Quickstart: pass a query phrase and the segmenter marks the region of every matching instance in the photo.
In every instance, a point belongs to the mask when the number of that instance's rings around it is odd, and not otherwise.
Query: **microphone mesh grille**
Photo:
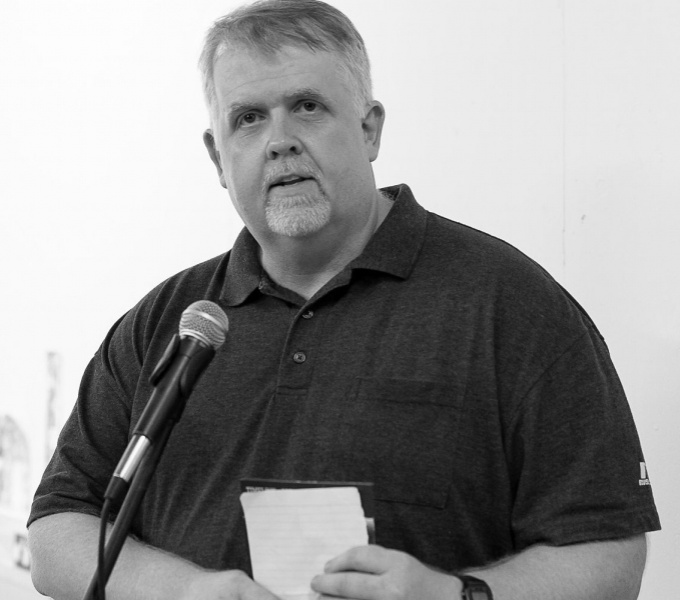
[[[222,309],[215,303],[207,300],[201,300],[191,304],[182,314],[179,327],[180,338],[188,335],[199,339],[205,342],[211,346],[216,350],[224,343],[228,329],[228,320],[226,315]]]

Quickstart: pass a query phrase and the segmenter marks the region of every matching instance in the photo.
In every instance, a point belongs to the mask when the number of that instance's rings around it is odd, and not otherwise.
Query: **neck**
[[[345,229],[329,224],[322,230],[312,235],[299,238],[282,236],[276,236],[260,241],[260,257],[263,268],[275,282],[297,293],[308,300],[330,280],[344,269],[346,265],[361,254],[373,235],[387,215],[392,205],[391,201],[376,191],[376,201],[372,203],[368,216],[363,225],[348,233]]]

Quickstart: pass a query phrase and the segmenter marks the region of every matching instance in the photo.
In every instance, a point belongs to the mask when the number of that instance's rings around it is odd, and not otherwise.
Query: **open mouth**
[[[293,176],[289,176],[282,179],[282,180],[274,182],[270,187],[287,186],[297,184],[312,179],[308,177]]]

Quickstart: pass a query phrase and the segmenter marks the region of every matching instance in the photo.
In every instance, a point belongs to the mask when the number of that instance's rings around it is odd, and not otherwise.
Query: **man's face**
[[[338,72],[336,55],[324,52],[315,53],[296,47],[285,47],[272,56],[264,55],[254,50],[241,49],[228,51],[217,60],[215,67],[216,99],[219,115],[214,124],[214,138],[207,134],[206,142],[220,174],[220,178],[245,224],[259,241],[277,236],[300,237],[318,234],[349,232],[364,225],[376,192],[370,162],[377,157],[383,116],[382,108],[377,102],[366,107],[366,116],[357,113],[349,86]]]

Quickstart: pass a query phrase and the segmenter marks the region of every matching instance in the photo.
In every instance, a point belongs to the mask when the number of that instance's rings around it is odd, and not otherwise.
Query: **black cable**
[[[103,591],[110,576],[129,531],[133,519],[145,493],[150,480],[155,472],[156,467],[160,459],[175,422],[170,422],[161,434],[157,443],[152,445],[150,450],[142,459],[125,498],[118,512],[105,547],[103,559],[99,547],[99,565],[82,600],[105,600],[99,589]],[[102,516],[105,510],[110,513],[111,507],[106,500],[102,508]],[[106,532],[106,521],[101,521],[104,523],[102,531]],[[104,584],[99,583],[103,577]]]
[[[98,587],[98,600],[105,600],[106,573],[105,572],[105,545],[108,520],[111,507],[111,499],[106,499],[101,512],[98,551],[97,583]]]

